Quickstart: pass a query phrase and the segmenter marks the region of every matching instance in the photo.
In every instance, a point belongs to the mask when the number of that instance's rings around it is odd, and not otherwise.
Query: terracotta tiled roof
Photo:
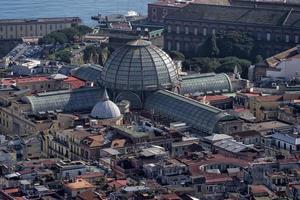
[[[116,139],[112,141],[111,148],[124,147],[126,142],[126,140],[124,139]]]
[[[293,47],[295,48],[292,48],[277,54],[273,56],[266,59],[266,63],[270,66],[268,67],[275,67],[281,62],[284,60],[289,59],[287,58],[297,57],[299,55],[297,51],[297,47]]]
[[[115,180],[113,181],[108,183],[109,186],[111,187],[120,188],[127,185],[127,180]]]
[[[91,173],[87,173],[83,175],[77,176],[77,179],[85,179],[99,177],[103,177],[104,175],[102,173],[98,172],[89,172]]]
[[[262,193],[269,193],[270,191],[263,185],[251,185],[249,186],[251,190],[251,191],[253,194]]]
[[[71,183],[65,184],[65,187],[71,190],[75,190],[88,189],[92,189],[96,187],[83,179],[77,179],[75,182]]]
[[[282,98],[284,97],[280,95],[272,95],[270,96],[259,96],[255,97],[256,100],[262,102],[269,102],[280,101],[284,100]]]
[[[13,84],[31,83],[42,82],[49,81],[50,79],[46,76],[35,76],[31,77],[27,77],[15,78],[3,79],[1,80],[1,84],[8,86],[12,85]]]
[[[68,86],[69,84],[71,89],[76,89],[82,87],[86,86],[85,85],[85,81],[84,81],[72,76],[69,76],[68,78],[63,81],[68,84]]]

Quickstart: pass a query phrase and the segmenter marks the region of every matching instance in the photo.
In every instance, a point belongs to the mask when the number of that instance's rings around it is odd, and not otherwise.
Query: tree
[[[109,49],[107,48],[109,47],[105,47],[104,50],[103,48],[100,54],[99,64],[103,66],[104,66],[104,65],[108,59],[111,53]]]
[[[255,64],[260,63],[264,62],[263,61],[263,57],[261,55],[257,55],[255,58]]]
[[[218,57],[220,52],[220,51],[217,45],[217,39],[215,34],[213,34],[209,37],[207,45],[208,46],[207,50],[208,52],[208,56],[211,57]]]
[[[74,41],[76,37],[80,37],[86,34],[91,32],[92,30],[90,27],[82,25],[78,25],[80,26],[76,26],[69,28],[61,30],[55,31],[45,36],[39,40],[39,44],[58,44],[56,43],[62,44],[69,43]]]
[[[64,50],[62,51],[60,51],[56,53],[55,54],[56,59],[63,62],[70,63],[71,61],[72,53],[70,51]]]
[[[235,67],[237,66],[239,70],[240,66],[238,65],[236,64],[238,63],[232,62],[226,62],[224,63],[216,69],[216,72],[219,73],[224,73],[233,72]]]
[[[250,59],[252,54],[252,51],[254,47],[254,41],[252,37],[246,33],[244,33],[236,31],[231,31],[227,32],[218,34],[217,41],[218,46],[220,50],[220,56],[222,57],[235,56],[241,58]]]
[[[183,68],[186,70],[190,70],[199,72],[203,73],[214,72],[216,68],[220,66],[220,63],[217,58],[201,57],[199,58],[195,58],[188,60],[184,61],[183,64]]]
[[[224,58],[220,58],[219,61],[221,64],[219,68],[217,68],[216,72],[220,73],[221,72],[225,72],[225,73],[229,72],[233,72],[236,65],[238,69],[238,70],[243,78],[247,78],[248,74],[248,69],[251,64],[252,63],[248,60],[244,59],[240,59],[236,57],[226,57]]]

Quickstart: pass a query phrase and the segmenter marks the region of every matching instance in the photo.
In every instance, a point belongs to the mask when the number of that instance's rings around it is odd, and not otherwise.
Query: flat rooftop
[[[133,130],[133,127],[131,126],[118,126],[115,125],[111,126],[111,127],[117,130],[121,130],[120,131],[125,133],[131,136],[131,137],[138,138],[147,137],[149,134],[146,132],[140,132]]]
[[[245,131],[248,130],[265,131],[273,129],[286,128],[292,127],[290,126],[292,125],[279,121],[267,121],[269,122],[252,123],[245,123],[244,126]]]
[[[0,24],[18,24],[27,23],[25,24],[34,23],[54,23],[71,22],[79,22],[82,20],[78,17],[59,17],[57,18],[37,18],[19,19],[2,19],[0,20]]]

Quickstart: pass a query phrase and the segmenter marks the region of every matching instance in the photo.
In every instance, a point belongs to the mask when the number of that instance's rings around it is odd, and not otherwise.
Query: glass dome
[[[170,57],[163,51],[157,47],[151,44],[151,42],[143,40],[136,40],[127,44],[114,52],[109,59],[106,64],[101,75],[101,79],[104,86],[110,89],[117,90],[146,91],[151,91],[164,88],[165,89],[170,89],[174,87],[178,81],[178,76],[175,65]]]

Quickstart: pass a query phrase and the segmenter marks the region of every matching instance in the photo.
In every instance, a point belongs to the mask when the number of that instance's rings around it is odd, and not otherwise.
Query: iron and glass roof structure
[[[85,88],[83,89],[68,90],[49,92],[43,93],[39,93],[36,95],[30,96],[26,96],[23,100],[31,105],[32,113],[36,114],[40,112],[43,112],[61,110],[66,112],[87,111],[91,111],[95,104],[98,103],[102,96],[104,89],[102,88]]]
[[[149,96],[146,100],[145,107],[148,110],[152,112],[157,113],[170,119],[178,121],[183,121],[194,128],[199,130],[204,133],[211,134],[216,130],[216,126],[219,121],[228,120],[233,120],[237,118],[215,107],[203,104],[191,99],[175,93],[165,90],[158,90],[158,91]]]
[[[72,75],[82,80],[94,82],[99,83],[101,79],[101,73],[103,68],[99,66],[85,66],[77,68],[76,69],[72,71]]]
[[[110,89],[115,90],[145,91],[154,91],[160,89],[169,89],[174,87],[178,82],[178,76],[176,67],[171,58],[163,51],[157,47],[151,44],[151,42],[143,40],[136,40],[128,43],[114,52],[106,63],[101,76],[102,82],[104,86]]]
[[[218,74],[212,73],[207,73],[205,74],[196,74],[184,76],[182,78],[180,93],[182,94],[193,93],[199,93],[203,95],[207,94],[232,92],[232,85],[230,79],[226,74],[222,73]]]

